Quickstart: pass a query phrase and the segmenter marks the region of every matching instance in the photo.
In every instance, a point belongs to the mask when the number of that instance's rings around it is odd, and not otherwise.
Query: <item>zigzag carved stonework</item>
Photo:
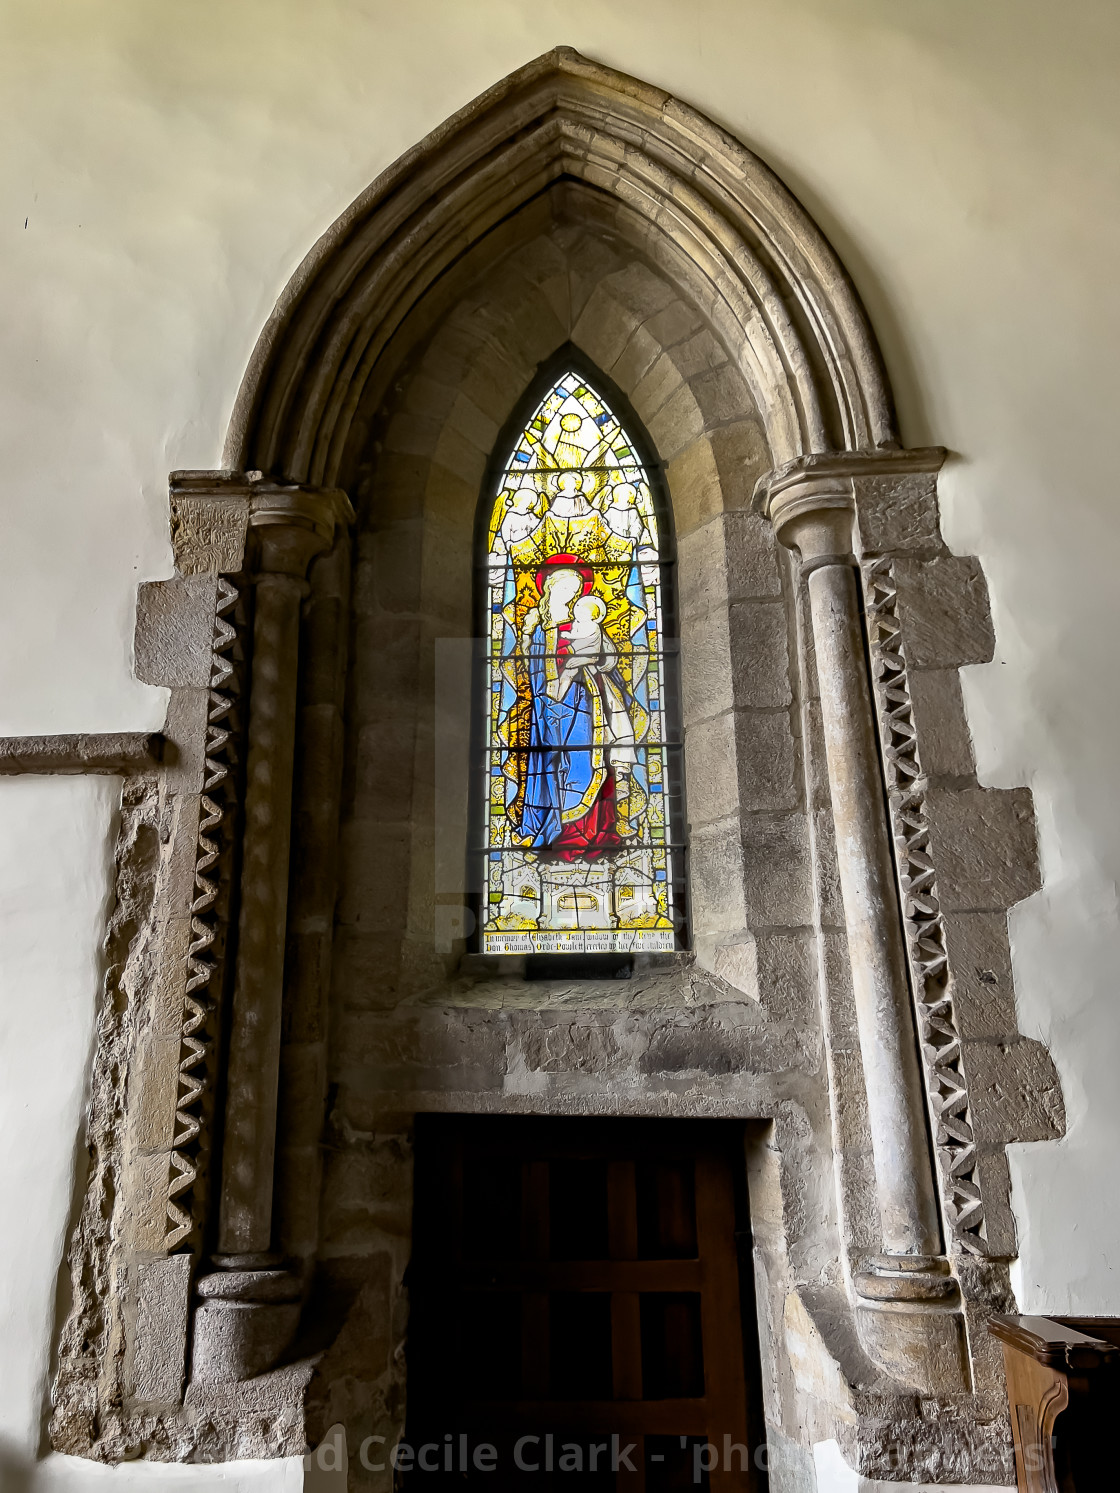
[[[210,1079],[206,1063],[213,1050],[221,992],[221,946],[216,947],[226,912],[228,879],[218,861],[231,847],[231,822],[237,810],[236,782],[237,738],[234,718],[241,686],[237,662],[238,627],[227,618],[239,599],[239,591],[223,576],[219,576],[212,647],[204,770],[196,853],[178,1069],[178,1092],[166,1207],[168,1223],[165,1245],[168,1251],[194,1247],[202,1221],[199,1177],[209,1145],[203,1130],[206,1114],[203,1108]]]
[[[983,1202],[979,1186],[975,1141],[969,1108],[969,1095],[950,986],[945,930],[929,846],[929,827],[925,810],[926,782],[919,757],[904,643],[897,612],[897,592],[889,555],[865,559],[863,577],[876,705],[909,958],[918,1014],[928,1100],[933,1122],[943,1204],[954,1241],[961,1250],[974,1255],[986,1255]]]

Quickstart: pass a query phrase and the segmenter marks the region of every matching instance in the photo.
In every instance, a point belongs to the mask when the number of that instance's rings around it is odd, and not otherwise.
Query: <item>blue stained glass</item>
[[[494,874],[481,943],[485,952],[582,951],[589,936],[595,949],[673,949],[673,885],[665,869],[664,791],[659,759],[650,771],[648,743],[665,740],[661,681],[651,666],[664,649],[659,632],[662,536],[646,472],[614,413],[594,388],[571,373],[552,386],[521,433],[499,480],[488,514],[490,615],[504,619],[491,627],[486,747],[485,846]],[[489,785],[505,779],[504,794]]]

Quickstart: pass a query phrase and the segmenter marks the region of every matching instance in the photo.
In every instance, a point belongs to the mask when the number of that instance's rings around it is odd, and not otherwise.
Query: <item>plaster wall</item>
[[[1045,888],[1011,918],[1022,1029],[1049,1044],[1065,1089],[1070,1131],[1063,1143],[1020,1147],[1012,1159],[1024,1310],[1120,1313],[1110,1242],[1120,1235],[1115,1138],[1120,1111],[1112,1069],[1120,1025],[1110,986],[1116,959],[1120,808],[1108,780],[1119,709],[1110,644],[1120,625],[1119,538],[1109,459],[1120,335],[1117,58],[1120,12],[1108,1],[898,4],[896,0],[641,0],[386,4],[384,0],[248,0],[163,13],[135,0],[87,5],[10,0],[0,17],[0,301],[5,583],[0,594],[0,732],[153,729],[163,721],[164,693],[132,681],[129,656],[136,581],[170,574],[165,481],[170,468],[217,466],[229,409],[261,324],[311,242],[379,171],[451,112],[519,64],[561,41],[685,97],[760,152],[805,202],[853,274],[883,345],[908,445],[937,441],[957,452],[941,480],[945,536],[954,551],[979,555],[993,598],[997,659],[964,675],[982,782],[1033,787],[1040,826]],[[4,1320],[0,1429],[17,1457],[35,1452],[98,981],[97,948],[115,784],[29,780],[0,786],[5,893],[0,900],[6,1110],[0,1165],[9,1231],[0,1236]],[[43,1486],[136,1485],[137,1470],[114,1472],[53,1458]],[[275,1466],[255,1486],[287,1488],[299,1468]],[[219,1487],[222,1474],[194,1470],[190,1488]],[[149,1466],[143,1486],[175,1478],[177,1470]]]

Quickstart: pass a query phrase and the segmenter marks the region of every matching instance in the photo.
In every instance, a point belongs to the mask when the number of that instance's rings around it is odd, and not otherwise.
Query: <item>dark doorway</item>
[[[451,1480],[491,1489],[578,1486],[656,1493],[698,1488],[759,1491],[766,1483],[745,1188],[742,1125],[731,1122],[419,1116],[416,1131],[416,1180],[408,1369],[408,1428],[397,1468],[411,1489]]]

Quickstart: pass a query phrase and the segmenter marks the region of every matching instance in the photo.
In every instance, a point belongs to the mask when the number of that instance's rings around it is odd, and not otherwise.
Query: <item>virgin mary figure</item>
[[[553,554],[536,576],[540,601],[524,618],[520,642],[522,654],[527,658],[531,698],[521,821],[522,843],[565,860],[596,860],[625,842],[618,828],[618,800],[628,798],[629,775],[637,758],[632,702],[619,671],[614,644],[601,625],[607,609],[603,599],[593,593],[594,571],[572,554]]]

